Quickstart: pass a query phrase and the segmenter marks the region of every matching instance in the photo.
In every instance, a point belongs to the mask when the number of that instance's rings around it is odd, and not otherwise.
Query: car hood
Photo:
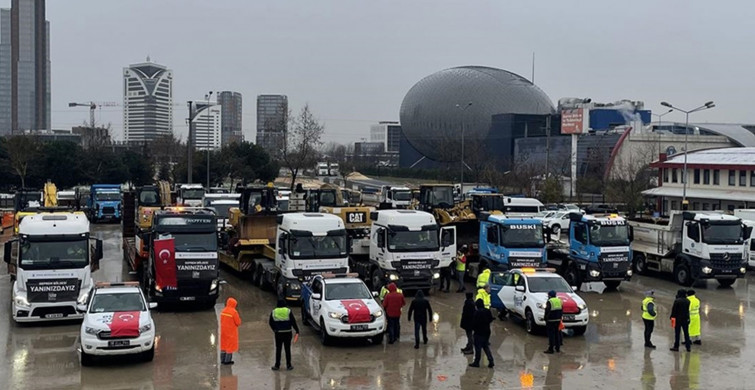
[[[557,293],[557,297],[561,299],[563,303],[563,312],[568,314],[577,313],[580,311],[579,306],[583,304],[586,308],[586,304],[585,301],[575,293]],[[540,303],[545,304],[548,300],[548,293],[531,293],[530,296],[536,303]]]
[[[102,313],[87,313],[84,321],[82,325],[104,330],[108,330],[111,328],[109,326],[113,318],[114,312],[106,312]],[[141,311],[139,317],[139,326],[141,327],[148,324],[152,322],[150,314],[148,311]]]
[[[343,301],[350,301],[350,299],[345,299],[343,300],[329,300],[325,301],[324,305],[329,311],[336,312],[343,314],[347,314],[348,311]],[[371,314],[381,309],[380,305],[373,299],[354,299],[354,301],[360,301],[369,308]]]

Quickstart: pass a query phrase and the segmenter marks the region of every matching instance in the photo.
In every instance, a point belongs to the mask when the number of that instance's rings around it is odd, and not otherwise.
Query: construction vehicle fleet
[[[743,278],[746,272],[747,262],[745,254],[745,243],[748,230],[739,217],[708,211],[673,211],[667,219],[630,219],[629,224],[634,229],[634,240],[630,243],[633,254],[633,265],[636,272],[642,274],[651,271],[662,273],[671,273],[678,284],[688,286],[699,280],[716,279],[721,286],[730,286],[739,278]]]

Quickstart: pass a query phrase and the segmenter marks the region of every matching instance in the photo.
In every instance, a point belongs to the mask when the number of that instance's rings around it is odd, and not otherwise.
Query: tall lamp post
[[[209,134],[208,134],[207,157],[207,191],[210,192],[210,155]],[[210,113],[210,99],[214,91],[210,91],[206,96],[207,104],[207,114],[206,112],[208,127],[209,131],[210,121],[211,120]]]
[[[465,135],[464,116],[464,112],[474,103],[469,102],[465,105],[456,104],[456,107],[462,111],[461,140],[461,171],[460,175],[461,187],[461,194],[463,197],[464,191],[464,187],[463,189],[464,181],[464,141]]]
[[[669,110],[661,114],[651,114],[654,116],[658,117],[658,154],[660,157],[661,151],[661,135],[660,130],[662,122],[662,117],[674,111],[672,110],[674,109],[669,109]]]
[[[689,203],[686,196],[687,183],[688,179],[687,165],[688,145],[689,121],[689,114],[715,107],[714,101],[709,101],[701,106],[691,110],[683,110],[665,101],[660,105],[685,113],[686,117],[685,122],[685,137],[683,175],[683,190],[682,209],[687,211]]]

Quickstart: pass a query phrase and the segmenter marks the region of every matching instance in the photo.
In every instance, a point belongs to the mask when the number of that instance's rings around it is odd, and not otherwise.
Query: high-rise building
[[[221,147],[221,135],[222,111],[220,106],[215,102],[208,102],[195,101],[197,113],[193,120],[194,130],[194,147],[198,150],[213,150]]]
[[[377,124],[371,126],[370,132],[371,138],[370,137],[371,142],[382,142],[384,145],[384,152],[389,153],[399,153],[399,147],[401,135],[401,126],[398,122],[382,121]]]
[[[170,136],[173,132],[173,117],[172,106],[173,102],[172,89],[172,71],[164,66],[154,63],[147,56],[147,63],[133,64],[123,69],[124,96],[123,111],[123,123],[125,142],[144,142],[151,141],[162,136]]]
[[[243,142],[242,123],[242,97],[241,93],[229,91],[223,91],[218,93],[218,103],[221,107],[221,142],[222,146],[228,145],[234,142]]]
[[[3,9],[0,14],[0,84],[0,134],[30,130],[49,130],[51,125],[50,96],[49,24],[45,19],[45,0],[11,0],[11,10]]]
[[[270,153],[274,155],[280,153],[285,144],[285,138],[287,134],[287,129],[288,103],[286,95],[257,95],[257,127],[256,144],[262,147]]]

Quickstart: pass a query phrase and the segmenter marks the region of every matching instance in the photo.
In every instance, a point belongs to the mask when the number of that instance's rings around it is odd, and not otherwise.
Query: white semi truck
[[[745,276],[747,262],[745,256],[745,239],[746,229],[740,218],[720,213],[705,211],[675,211],[666,219],[630,219],[629,224],[633,227],[634,239],[631,243],[634,271],[641,274],[650,271],[673,274],[675,281],[681,285],[688,286],[698,280],[715,279],[723,286],[730,286],[738,279]]]
[[[456,255],[456,233],[455,226],[439,227],[433,215],[427,212],[412,210],[382,210],[371,213],[370,245],[368,256],[351,256],[350,267],[355,271],[376,290],[388,282],[395,282],[401,289],[419,289],[429,291],[436,283],[440,276],[440,268],[449,266]]]
[[[18,237],[5,243],[4,250],[4,259],[8,266],[13,283],[12,290],[12,316],[15,321],[23,322],[75,319],[83,318],[83,314],[77,311],[77,305],[86,303],[93,284],[91,273],[99,268],[99,261],[102,257],[102,240],[90,238],[89,221],[84,213],[55,212],[57,213],[39,213],[26,216],[19,225]]]

